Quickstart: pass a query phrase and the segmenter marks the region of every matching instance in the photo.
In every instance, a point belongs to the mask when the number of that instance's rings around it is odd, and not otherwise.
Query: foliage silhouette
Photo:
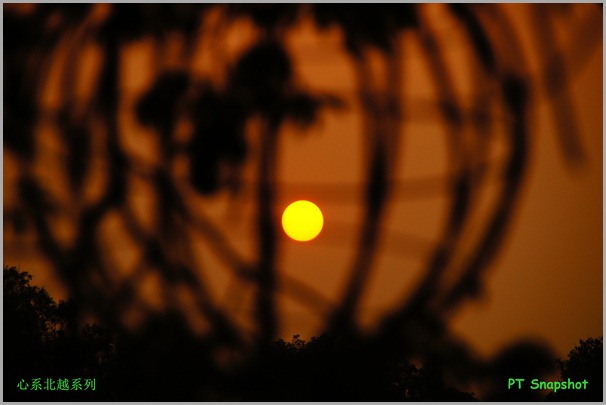
[[[265,400],[282,401],[426,401],[432,400],[445,401],[476,401],[473,394],[460,391],[446,385],[442,376],[441,368],[427,365],[419,368],[407,362],[394,357],[388,360],[377,358],[372,350],[367,349],[364,342],[325,334],[305,342],[295,335],[290,343],[280,339],[272,343],[271,348],[261,367],[255,368],[253,373],[245,375],[238,385],[242,387],[244,399],[255,401]]]
[[[596,338],[589,338],[585,340],[580,340],[579,345],[574,347],[568,354],[568,359],[564,360],[558,359],[558,367],[560,371],[560,377],[561,381],[583,382],[585,379],[588,382],[586,390],[561,390],[547,395],[547,400],[552,401],[562,401],[573,402],[586,401],[599,402],[603,401],[603,336]]]
[[[364,349],[362,342],[346,341],[326,335],[312,338],[308,343],[295,335],[290,343],[278,338],[268,347],[264,359],[246,372],[234,374],[227,380],[216,380],[221,373],[215,369],[204,341],[196,338],[177,314],[153,320],[138,332],[138,336],[126,335],[119,336],[97,325],[74,326],[70,301],[56,304],[43,288],[30,285],[31,277],[28,273],[4,267],[4,315],[9,329],[5,335],[6,356],[4,366],[6,400],[14,401],[35,400],[76,400],[76,393],[18,390],[17,385],[20,379],[78,377],[96,379],[96,391],[81,393],[79,400],[135,400],[139,399],[185,401],[190,399],[255,401],[380,400],[392,401],[411,400],[475,400],[475,396],[445,385],[439,368],[425,366],[421,368],[394,358],[387,362],[371,358],[373,353]]]
[[[16,170],[15,203],[4,206],[5,227],[35,235],[37,247],[68,290],[72,326],[90,314],[121,337],[127,361],[114,364],[113,382],[126,399],[138,400],[144,386],[150,399],[228,398],[227,381],[240,381],[248,395],[264,401],[273,395],[269,387],[262,393],[239,378],[277,373],[264,362],[276,355],[274,342],[280,321],[276,304],[277,294],[284,293],[324,318],[334,350],[329,368],[352,370],[347,384],[365,377],[374,388],[357,396],[370,399],[393,370],[391,359],[422,359],[465,383],[503,376],[503,354],[488,361],[479,360],[472,349],[449,333],[449,320],[465,301],[481,295],[485,273],[499,251],[516,208],[530,159],[532,99],[540,91],[555,97],[554,112],[567,162],[583,162],[567,87],[557,85],[581,64],[564,58],[552,44],[536,49],[548,79],[537,78],[530,70],[512,23],[500,5],[447,5],[446,12],[467,37],[473,69],[473,106],[465,107],[446,58],[444,41],[423,5],[203,5],[101,4],[97,5],[11,5],[4,8],[5,67],[4,74],[4,147]],[[304,18],[320,29],[337,29],[354,76],[355,104],[360,107],[365,148],[362,218],[347,280],[336,302],[277,268],[280,245],[275,207],[279,187],[275,171],[286,124],[307,128],[324,115],[346,106],[339,96],[303,87],[286,38]],[[406,36],[419,44],[437,99],[432,107],[447,139],[446,213],[443,227],[424,265],[424,276],[411,294],[381,315],[376,332],[366,333],[359,322],[358,309],[376,261],[385,214],[394,192],[399,147],[406,134],[403,126],[409,106],[401,91],[408,54],[401,47]],[[255,223],[252,240],[256,243],[250,255],[243,255],[204,209],[206,202],[230,190],[232,199],[253,202]],[[206,277],[210,271],[196,255],[201,241],[227,270],[232,283],[224,301],[236,300],[242,290],[253,290],[254,297],[245,323],[224,308]],[[141,94],[129,94],[123,81],[130,47],[150,45],[149,84]],[[493,170],[497,196],[478,232],[470,237],[471,218]],[[531,5],[532,11],[546,17],[529,30],[544,43],[559,16],[550,5]],[[522,342],[511,349],[545,373],[546,349]],[[234,56],[227,53],[226,32],[252,27],[247,45]],[[504,152],[500,162],[487,161],[488,146],[501,130]],[[53,166],[39,170],[49,152],[45,137],[52,138],[63,157]],[[245,194],[241,172],[246,164],[254,167],[253,194]],[[140,289],[154,279],[160,304],[147,302]],[[94,85],[82,96],[78,80],[86,69],[92,71]],[[131,139],[145,128],[150,153],[146,155]],[[336,401],[352,397],[344,380],[335,382]],[[589,29],[584,53],[591,53],[601,38]],[[151,207],[144,213],[136,206],[141,188],[141,183]],[[297,350],[312,358],[323,344],[311,342]],[[201,58],[213,59],[211,73],[200,73],[195,64]],[[353,365],[348,350],[353,351],[374,374]],[[95,70],[85,67],[84,56],[87,51],[97,55]],[[45,101],[49,83],[57,84],[56,103]],[[120,262],[118,252],[126,248],[134,253],[132,262]],[[409,378],[421,380],[432,371],[409,369]],[[409,398],[427,398],[432,388],[418,388]],[[587,27],[601,26],[601,19],[587,12]],[[138,129],[125,129],[124,120],[132,114]],[[190,365],[197,372],[185,375],[178,362]],[[500,123],[493,117],[495,109],[508,118]],[[372,68],[377,59],[385,70],[379,75]],[[143,370],[132,382],[121,377]],[[119,231],[107,231],[112,223]]]
[[[73,306],[70,302],[60,301],[58,305],[48,294],[45,289],[30,284],[32,276],[15,268],[5,266],[3,271],[4,361],[4,401],[54,401],[58,400],[56,392],[46,391],[19,390],[17,386],[22,379],[29,383],[34,378],[41,378],[43,382],[48,378],[96,378],[101,386],[105,383],[105,364],[113,355],[113,346],[115,338],[108,330],[97,325],[86,324],[82,327],[76,326],[72,315]],[[68,400],[97,400],[110,399],[99,392],[74,392],[68,392]]]
[[[448,369],[439,358],[426,362],[420,367],[392,353],[383,358],[376,355],[381,352],[367,346],[368,342],[327,334],[305,341],[295,334],[291,341],[275,340],[264,351],[265,355],[244,369],[227,371],[216,368],[208,340],[198,338],[192,334],[185,320],[177,313],[152,320],[134,334],[118,335],[103,327],[87,324],[80,328],[75,322],[72,302],[62,301],[57,305],[43,288],[30,285],[32,278],[28,273],[4,267],[4,282],[5,355],[4,368],[5,399],[12,401],[37,400],[49,401],[64,400],[173,400],[286,401],[477,401],[475,394],[460,390],[446,383],[445,373]],[[543,400],[539,390],[509,390],[505,383],[512,375],[529,381],[551,370],[552,359],[543,347],[527,342],[513,345],[500,353],[491,363],[491,368],[484,370],[484,401],[503,400]],[[548,401],[592,401],[601,399],[602,355],[602,337],[583,341],[570,352],[568,360],[558,361],[562,380],[591,381],[587,391],[563,390],[546,395]],[[95,392],[22,391],[17,389],[18,381],[41,377],[62,378],[66,376],[97,379]]]

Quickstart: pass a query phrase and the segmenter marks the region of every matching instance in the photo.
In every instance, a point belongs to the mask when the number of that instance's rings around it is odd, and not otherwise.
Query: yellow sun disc
[[[285,232],[289,237],[297,241],[305,242],[313,239],[321,232],[323,225],[323,216],[321,211],[316,205],[309,201],[304,200],[300,200],[290,204],[284,211],[282,218],[282,225]]]

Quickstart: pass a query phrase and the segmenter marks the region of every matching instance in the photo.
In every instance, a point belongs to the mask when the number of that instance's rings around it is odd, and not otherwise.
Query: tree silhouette
[[[541,23],[531,25],[545,79],[532,74],[511,21],[500,5],[447,5],[445,14],[465,33],[471,57],[472,103],[468,106],[456,89],[454,72],[444,56],[446,45],[425,5],[204,5],[101,4],[5,6],[4,137],[5,155],[15,173],[14,197],[4,208],[5,228],[35,237],[37,248],[68,290],[72,325],[91,315],[123,337],[132,361],[116,365],[114,384],[122,386],[127,398],[138,399],[143,386],[150,398],[206,398],[217,394],[210,388],[247,374],[268,357],[280,323],[276,303],[277,293],[284,293],[326,320],[324,329],[346,346],[348,342],[367,351],[368,363],[385,364],[392,358],[433,360],[464,382],[480,378],[496,364],[485,364],[449,332],[448,323],[460,305],[482,293],[485,272],[499,250],[515,210],[530,158],[532,97],[540,92],[550,95],[564,155],[571,164],[583,160],[565,80],[598,44],[601,19],[585,5],[528,6]],[[281,248],[275,211],[277,190],[276,167],[286,123],[307,129],[321,116],[348,107],[339,96],[304,87],[285,39],[304,18],[320,29],[338,29],[354,75],[357,105],[361,112],[365,148],[362,220],[346,283],[336,302],[279,269],[276,258]],[[395,170],[400,162],[399,145],[407,135],[401,125],[412,108],[401,92],[408,53],[401,48],[405,36],[419,45],[437,97],[428,110],[436,113],[447,141],[446,218],[414,291],[380,316],[376,332],[364,332],[357,311],[373,269],[386,209],[396,189]],[[204,207],[227,192],[230,198],[254,205],[254,249],[243,255]],[[546,40],[566,7],[584,11],[586,34],[574,59]],[[128,93],[123,73],[130,66],[129,51],[138,45],[147,50],[149,82],[142,94]],[[212,270],[200,256],[200,245],[217,260],[229,281],[224,300],[219,299],[207,277]],[[496,196],[479,228],[472,227],[474,210],[480,203],[486,183],[496,186]],[[248,43],[233,56],[227,50],[227,33],[249,28]],[[226,303],[243,297],[243,291],[253,291],[251,310],[245,314],[228,312]],[[496,161],[487,159],[490,146],[501,141],[505,153]],[[254,167],[253,191],[245,189],[243,166]],[[200,374],[179,378],[180,361],[190,365]],[[377,55],[385,74],[372,73],[373,55]],[[119,378],[142,369],[134,384]],[[541,364],[543,350],[524,352]],[[205,58],[213,61],[205,71],[196,62]],[[143,284],[153,284],[154,294],[141,293]],[[133,253],[127,261],[119,257],[123,249]],[[349,364],[345,353],[335,364]],[[496,122],[495,112],[507,118]],[[85,74],[93,77],[85,87]],[[360,371],[370,381],[374,375]]]
[[[154,319],[136,335],[117,335],[106,328],[87,324],[82,327],[73,323],[73,307],[70,301],[56,304],[44,289],[30,284],[32,277],[28,273],[4,267],[4,320],[9,327],[5,334],[4,382],[7,401],[75,399],[78,393],[80,400],[136,400],[142,398],[159,398],[186,401],[193,396],[205,400],[262,401],[477,401],[476,394],[462,391],[446,383],[445,374],[450,370],[439,357],[418,366],[404,359],[393,356],[387,360],[377,356],[378,350],[366,347],[368,341],[335,335],[325,334],[306,342],[295,334],[289,343],[279,338],[266,347],[260,362],[237,372],[225,373],[214,367],[207,341],[194,337],[177,315],[163,319]],[[485,385],[482,400],[541,400],[541,392],[536,390],[509,390],[503,382],[512,376],[529,381],[551,369],[552,360],[544,348],[528,342],[515,344],[503,351],[484,372]],[[570,352],[567,361],[558,360],[562,381],[590,381],[588,390],[562,390],[547,395],[547,401],[595,401],[602,397],[602,337],[583,341]],[[42,377],[61,378],[67,376],[91,377],[99,380],[96,392],[58,394],[46,391],[18,391],[15,387],[18,381]],[[196,370],[188,373],[177,373],[173,370]],[[165,350],[178,345],[181,350]],[[141,357],[150,353],[154,353],[153,358]],[[162,384],[158,385],[158,375],[162,375]],[[158,367],[170,369],[168,374]]]
[[[108,329],[95,325],[86,324],[82,327],[74,323],[72,302],[60,301],[58,305],[48,294],[45,289],[30,284],[32,277],[29,273],[5,266],[3,273],[4,356],[4,372],[5,400],[14,401],[43,400],[57,400],[56,393],[47,391],[18,390],[17,386],[22,379],[29,384],[32,379],[61,378],[95,378],[105,383],[104,366],[113,355],[114,336]],[[72,393],[71,400],[82,398],[89,400],[109,399],[104,397],[102,388],[101,392],[86,393],[80,396],[76,393]]]
[[[262,364],[251,367],[248,372],[240,374],[235,379],[230,381],[232,388],[227,392],[223,392],[221,397],[239,401],[372,401],[476,401],[474,394],[461,391],[445,384],[442,374],[442,368],[430,365],[417,367],[407,362],[394,359],[388,362],[372,358],[372,353],[364,347],[364,343],[325,334],[306,342],[295,335],[290,343],[280,339],[272,342],[266,350]]]
[[[564,360],[558,360],[558,367],[560,371],[560,377],[561,381],[565,381],[582,382],[587,379],[587,390],[561,390],[548,394],[547,400],[552,401],[590,401],[601,402],[603,399],[603,337],[596,338],[589,338],[585,340],[580,340],[579,345],[574,347],[568,354],[568,359]]]
[[[30,286],[31,275],[25,272],[21,273],[14,268],[4,268],[3,288],[4,322],[5,327],[4,338],[4,386],[14,388],[6,392],[14,392],[14,389],[20,378],[27,378],[47,368],[47,363],[45,359],[45,343],[50,341],[55,333],[55,328],[58,323],[57,306],[44,289]],[[14,375],[5,371],[20,371]]]

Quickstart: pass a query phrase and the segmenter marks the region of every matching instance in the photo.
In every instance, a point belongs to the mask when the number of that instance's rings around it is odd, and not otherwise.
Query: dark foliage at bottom
[[[211,342],[193,335],[182,318],[175,314],[152,320],[135,335],[119,335],[97,325],[76,326],[71,302],[55,303],[44,289],[30,285],[31,275],[5,266],[4,273],[4,401],[300,401],[477,401],[476,394],[460,390],[448,384],[439,364],[426,363],[420,367],[404,359],[399,359],[367,346],[362,341],[326,334],[306,342],[297,335],[289,342],[279,339],[263,349],[255,358],[233,363],[240,366],[217,366],[217,353],[211,350]],[[581,401],[602,400],[602,337],[583,341],[569,353],[569,360],[559,361],[561,379],[590,380],[591,390],[562,390],[546,396],[547,400]],[[94,389],[57,389],[56,384],[61,379],[85,381],[95,379]],[[37,378],[42,389],[32,390],[32,382]],[[48,380],[54,381],[53,389],[48,389]]]

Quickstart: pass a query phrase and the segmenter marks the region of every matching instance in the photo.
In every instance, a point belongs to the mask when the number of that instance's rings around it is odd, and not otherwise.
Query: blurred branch
[[[259,255],[258,274],[257,278],[258,284],[256,307],[260,330],[259,335],[259,344],[263,347],[274,339],[276,331],[276,309],[275,300],[276,278],[275,271],[276,240],[277,226],[273,211],[275,200],[274,182],[277,145],[277,136],[276,129],[271,122],[262,123],[261,138],[261,155],[259,161],[259,180],[257,200],[258,218],[257,226],[259,237]]]
[[[544,65],[541,70],[542,85],[553,110],[552,115],[558,140],[567,163],[573,165],[581,164],[585,159],[579,139],[579,132],[574,105],[568,93],[570,82],[566,60],[556,46],[554,41],[556,37],[551,15],[545,12],[544,8],[537,4],[531,8],[532,22],[534,33],[535,48],[541,55],[540,59]]]
[[[419,33],[419,38],[433,78],[439,97],[442,101],[442,118],[446,131],[446,140],[449,146],[450,158],[450,171],[455,176],[452,181],[452,198],[444,230],[435,251],[429,259],[424,278],[406,304],[400,304],[393,314],[387,317],[387,324],[397,323],[396,319],[403,319],[430,312],[433,306],[431,302],[439,296],[442,282],[442,276],[446,271],[456,250],[468,213],[469,205],[473,198],[469,162],[462,132],[458,103],[447,66],[441,58],[442,52],[430,28],[422,28]],[[389,332],[392,328],[386,328]]]
[[[509,68],[504,60],[512,55],[521,55],[521,46],[508,21],[504,16],[499,16],[494,26],[501,31],[501,38],[507,38],[507,45],[504,49],[500,65],[505,66],[504,70],[499,72],[500,95],[503,107],[510,113],[513,119],[508,126],[508,138],[509,153],[504,166],[502,176],[504,180],[501,186],[500,197],[495,204],[492,213],[487,222],[486,230],[473,252],[472,256],[461,275],[447,294],[442,307],[451,311],[454,303],[466,297],[472,297],[478,295],[480,291],[480,275],[487,270],[489,264],[493,260],[504,237],[521,190],[522,183],[525,177],[528,157],[528,136],[527,127],[528,123],[529,87],[525,79],[528,75],[526,65],[522,62]]]

